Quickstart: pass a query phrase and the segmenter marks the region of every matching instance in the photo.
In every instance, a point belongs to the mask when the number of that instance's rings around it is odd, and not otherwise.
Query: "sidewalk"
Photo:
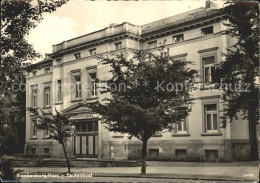
[[[136,177],[134,178],[143,177],[156,178],[179,179],[204,180],[216,180],[242,181],[240,180],[249,181],[257,181],[259,172],[258,162],[252,162],[230,163],[207,163],[185,162],[151,162],[147,161],[147,174],[143,176],[140,175],[141,167],[94,167],[88,168],[72,167],[71,170],[72,173],[85,173],[87,174],[92,173],[92,177]],[[32,174],[41,174],[54,173],[59,174],[67,172],[67,167],[21,167],[16,169],[23,170],[22,175],[27,173]]]

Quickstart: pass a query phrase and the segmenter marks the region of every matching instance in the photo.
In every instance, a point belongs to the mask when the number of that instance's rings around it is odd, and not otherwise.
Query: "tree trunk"
[[[147,150],[147,144],[148,140],[143,140],[142,149],[142,163],[141,174],[146,174],[146,164]]]
[[[249,118],[249,136],[251,148],[251,160],[256,161],[258,160],[258,147],[257,140],[256,129],[256,125],[255,121]]]
[[[66,151],[65,146],[63,141],[62,144],[62,145],[64,153],[66,160],[68,169],[68,173],[70,173],[70,164]]]

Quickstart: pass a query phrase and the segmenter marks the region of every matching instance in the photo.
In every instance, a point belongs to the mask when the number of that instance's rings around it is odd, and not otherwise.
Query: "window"
[[[50,137],[49,136],[49,130],[48,129],[44,129],[43,132],[43,134],[44,138]]]
[[[212,83],[213,83],[213,80],[212,75],[214,74],[215,70],[215,57],[213,56],[209,56],[211,57],[206,57],[202,58],[203,70],[203,80],[205,84]]]
[[[36,148],[32,148],[31,150],[32,154],[36,154]]]
[[[49,154],[49,148],[44,148],[44,154]]]
[[[73,87],[72,99],[81,99],[81,77],[80,72],[74,72],[76,73],[72,73],[72,77]]]
[[[122,42],[117,42],[119,43],[115,43],[115,49],[117,50],[122,48]]]
[[[159,157],[159,149],[149,149],[149,156],[152,157]]]
[[[45,74],[46,74],[50,73],[50,68],[45,68]]]
[[[50,87],[45,87],[44,90],[44,106],[46,107],[50,107]]]
[[[184,120],[177,124],[176,123],[176,127],[177,133],[187,133],[187,119],[184,119]]]
[[[37,86],[33,86],[31,89],[32,93],[31,104],[32,107],[37,107]]]
[[[81,54],[79,53],[78,53],[74,54],[75,61],[76,60],[81,58]]]
[[[37,136],[37,127],[35,123],[36,123],[36,119],[32,119],[32,126],[31,137],[36,138]]]
[[[87,122],[87,129],[85,129],[89,132],[98,131],[98,121],[89,121],[91,122]]]
[[[76,132],[97,132],[98,130],[98,121],[82,121],[84,122],[80,122],[76,123],[76,129],[75,127]]]
[[[96,48],[89,50],[90,57],[91,56],[96,55]]]
[[[205,127],[206,131],[207,132],[217,132],[218,130],[218,119],[217,104],[206,104],[208,105],[204,105],[204,117],[206,128]]]
[[[92,72],[94,73],[89,73],[90,84],[89,82],[90,86],[91,93],[90,91],[91,94],[91,97],[93,97],[97,95],[97,89],[96,78],[97,80],[96,76],[96,72]]]
[[[176,149],[175,152],[176,159],[181,160],[185,160],[183,159],[187,158],[187,150],[185,149]]]
[[[57,64],[60,64],[61,62],[61,58],[57,58],[56,61]]]
[[[81,127],[80,123],[76,123],[75,128],[75,129],[76,132],[80,132],[81,131]]]
[[[214,160],[218,159],[218,150],[205,150],[205,158],[208,160]]]
[[[57,80],[57,102],[62,102],[62,85],[61,80]]]
[[[32,75],[35,76],[36,76],[37,72],[38,71],[33,71]]]
[[[158,47],[157,46],[157,41],[155,41],[157,40],[153,41],[147,43],[147,48],[150,49]]]
[[[184,38],[183,34],[181,34],[173,36],[173,40],[172,38],[174,44],[175,43],[181,42],[185,39]]]
[[[213,33],[213,26],[209,26],[209,27],[202,28],[201,31],[201,36],[203,36],[208,35]]]

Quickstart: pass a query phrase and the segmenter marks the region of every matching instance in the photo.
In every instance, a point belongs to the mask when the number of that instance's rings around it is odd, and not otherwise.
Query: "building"
[[[126,135],[110,132],[104,127],[98,119],[85,104],[98,100],[102,101],[106,94],[102,94],[95,88],[86,92],[83,91],[84,84],[93,84],[95,78],[104,79],[109,76],[109,67],[99,64],[95,56],[104,54],[109,56],[122,52],[126,58],[131,58],[134,52],[141,49],[151,52],[156,53],[160,43],[166,42],[165,46],[168,53],[174,58],[194,61],[196,63],[192,67],[199,70],[201,83],[212,83],[211,74],[214,70],[216,64],[223,60],[221,53],[227,53],[226,48],[231,47],[235,40],[224,34],[226,27],[222,24],[227,20],[221,9],[217,9],[213,3],[206,1],[206,6],[177,15],[140,26],[125,22],[121,24],[112,24],[101,30],[53,45],[53,52],[45,59],[37,64],[42,68],[28,75],[27,82],[27,96],[26,103],[27,107],[40,107],[46,110],[54,111],[54,108],[68,114],[75,114],[71,118],[75,125],[75,134],[66,144],[70,157],[80,157],[104,159],[138,159],[141,155],[141,142],[135,139],[129,140]],[[203,85],[193,94],[196,99],[192,112],[182,124],[176,128],[176,132],[159,133],[150,139],[148,143],[148,159],[197,160],[218,160],[229,161],[237,159],[246,160],[250,158],[249,124],[240,117],[237,121],[227,125],[225,129],[221,128],[220,118],[222,114],[223,102],[220,97],[222,93],[218,90],[210,90]],[[55,141],[48,139],[48,131],[38,131],[33,123],[34,117],[26,113],[26,142],[25,149],[26,153],[46,155],[55,158],[63,157],[62,147]]]

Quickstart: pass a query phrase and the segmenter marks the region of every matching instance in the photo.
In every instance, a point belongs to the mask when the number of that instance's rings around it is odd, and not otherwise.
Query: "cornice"
[[[140,39],[140,35],[129,32],[121,32],[119,33],[111,36],[107,36],[97,39],[87,42],[83,43],[73,46],[60,50],[49,55],[50,56],[54,58],[57,58],[62,56],[65,54],[67,54],[79,51],[80,50],[86,49],[92,47],[93,47],[107,43],[113,42],[118,40],[126,38],[130,38],[135,40],[139,40]]]

